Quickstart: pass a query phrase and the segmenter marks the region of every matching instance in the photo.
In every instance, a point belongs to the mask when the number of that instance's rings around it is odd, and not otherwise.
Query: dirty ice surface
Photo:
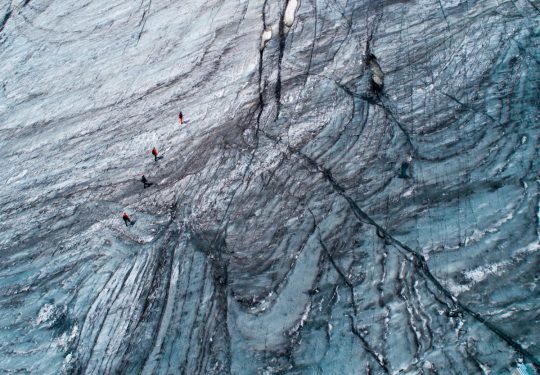
[[[0,373],[60,374],[508,374],[519,368],[538,369],[540,357],[539,144],[540,108],[540,0],[347,1],[168,0],[7,0],[0,3]],[[137,223],[126,227],[120,216],[125,210]],[[143,172],[154,185],[144,190],[140,179]],[[151,147],[156,147],[164,158],[154,163]],[[177,115],[181,109],[187,122],[179,126]]]

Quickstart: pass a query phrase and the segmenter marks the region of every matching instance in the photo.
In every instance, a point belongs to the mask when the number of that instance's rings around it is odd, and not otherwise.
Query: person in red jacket
[[[183,123],[183,115],[181,111],[180,111],[178,116],[179,118],[180,125],[184,124]]]
[[[126,226],[129,226],[127,225],[131,224],[131,220],[126,212],[124,212],[122,217],[124,221]]]
[[[158,152],[156,148],[154,147],[152,150],[152,154],[154,157],[156,162],[159,159],[157,158]]]

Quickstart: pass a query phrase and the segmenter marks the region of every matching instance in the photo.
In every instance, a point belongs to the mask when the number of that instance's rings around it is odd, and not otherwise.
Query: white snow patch
[[[456,284],[452,281],[448,281],[446,286],[449,291],[454,295],[458,295],[469,290],[471,290],[470,289],[472,285],[458,285]]]
[[[69,353],[64,359],[64,361],[62,367],[62,374],[68,374],[72,373],[76,363],[76,356],[75,356],[71,353]]]
[[[51,320],[55,317],[56,311],[56,309],[54,305],[50,304],[46,304],[41,307],[41,308],[38,313],[38,318],[37,316],[36,323],[38,325],[47,322]]]
[[[42,306],[38,313],[35,324],[38,325],[43,325],[49,328],[53,326],[63,317],[66,312],[66,306],[61,307],[56,305],[47,303]]]
[[[264,49],[269,40],[272,38],[272,29],[271,27],[267,27],[263,32],[261,36],[261,43],[260,48],[261,50]]]
[[[63,348],[61,349],[67,350],[75,340],[77,338],[79,331],[78,325],[74,325],[70,333],[65,332],[58,338],[57,343],[58,347]]]
[[[28,171],[27,169],[24,169],[22,172],[14,176],[9,178],[6,183],[7,184],[14,182],[21,179],[25,176],[27,175]]]
[[[465,272],[465,277],[469,280],[474,284],[484,280],[487,277],[492,274],[499,275],[501,274],[505,266],[506,266],[511,262],[505,261],[500,262],[492,264],[486,266],[482,266],[470,271]]]
[[[479,363],[479,365],[481,368],[484,374],[488,375],[491,374],[491,368],[486,365],[482,363]]]
[[[455,331],[456,333],[456,338],[459,338],[460,334],[461,331],[465,323],[463,319],[458,319],[458,326],[457,326]]]
[[[286,26],[286,32],[293,24],[295,19],[295,15],[298,3],[298,1],[296,0],[289,0],[286,8],[283,21],[285,26]]]
[[[514,218],[513,212],[509,212],[508,214],[504,216],[496,222],[489,228],[485,230],[481,230],[475,229],[471,235],[465,238],[464,243],[466,245],[477,242],[482,239],[485,235],[489,233],[493,233],[497,232],[499,228],[504,224]],[[505,208],[510,210],[510,207]]]
[[[311,310],[311,304],[308,304],[298,323],[292,330],[294,332],[295,332],[302,328],[304,324],[308,317]]]
[[[411,188],[409,189],[403,193],[403,197],[409,197],[413,195],[414,189],[415,188]]]
[[[469,271],[464,272],[465,278],[469,280],[469,283],[464,285],[457,285],[452,281],[448,281],[447,287],[452,293],[454,295],[458,295],[471,289],[471,287],[477,283],[482,281],[491,275],[500,275],[504,272],[506,267],[512,264],[512,260],[506,260],[498,263],[491,264],[486,266],[481,266]],[[515,255],[519,256],[519,255],[531,253],[540,250],[540,245],[533,242],[526,246],[515,251]]]

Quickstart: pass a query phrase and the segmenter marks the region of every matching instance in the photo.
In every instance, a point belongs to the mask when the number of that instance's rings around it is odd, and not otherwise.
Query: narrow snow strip
[[[285,26],[289,28],[293,25],[295,18],[295,13],[297,8],[298,2],[297,0],[289,0],[286,8],[283,21]]]
[[[263,32],[261,36],[261,44],[260,48],[261,50],[264,49],[269,40],[272,38],[272,29],[271,27],[267,27]]]

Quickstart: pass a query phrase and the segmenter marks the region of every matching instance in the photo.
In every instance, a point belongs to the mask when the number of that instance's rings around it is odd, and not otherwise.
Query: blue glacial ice
[[[95,0],[9,0],[0,4],[0,180],[0,373],[62,374],[510,374],[525,366],[530,372],[540,369],[540,173],[540,0],[377,0],[259,0],[155,1]],[[127,211],[137,224],[126,227],[120,216]],[[156,163],[149,152],[155,146],[164,158]],[[142,173],[156,185],[143,190]],[[176,116],[181,109],[187,122],[181,126]]]

